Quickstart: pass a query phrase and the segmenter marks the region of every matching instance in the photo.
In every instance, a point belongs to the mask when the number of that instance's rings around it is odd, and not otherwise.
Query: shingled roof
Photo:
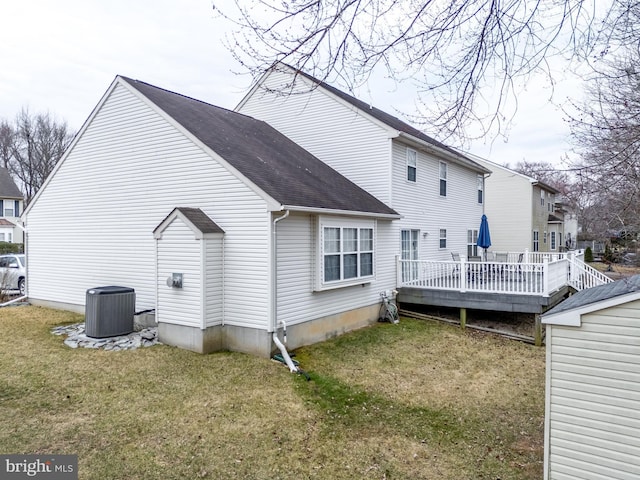
[[[16,185],[14,181],[6,168],[0,168],[0,197],[4,198],[23,199],[23,194]]]
[[[120,77],[231,165],[274,200],[284,206],[357,212],[399,217],[398,213],[352,182],[266,123],[245,115],[225,109],[142,82],[124,77]]]
[[[582,290],[571,296],[543,315],[543,318],[549,316],[588,306],[604,300],[608,300],[617,297],[640,291],[640,275],[636,275],[616,281]]]

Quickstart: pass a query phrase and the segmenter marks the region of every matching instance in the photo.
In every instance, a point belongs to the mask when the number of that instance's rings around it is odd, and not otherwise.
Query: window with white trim
[[[550,246],[551,250],[555,251],[556,249],[556,232],[552,231],[551,233],[550,231]]]
[[[478,229],[469,229],[467,232],[467,258],[471,257],[478,256],[478,245],[477,247]]]
[[[542,190],[540,191],[541,195],[541,206],[544,206],[545,204],[545,192]]]
[[[478,204],[482,204],[484,200],[483,192],[484,188],[484,176],[482,175],[477,175],[477,198]]]
[[[444,162],[439,162],[439,192],[440,196],[447,196],[447,164]]]
[[[446,249],[447,247],[447,230],[445,229],[440,229],[439,232],[439,248],[442,249]]]
[[[14,202],[12,201],[5,201],[4,204],[4,217],[14,217]]]
[[[407,168],[407,180],[411,182],[417,182],[417,153],[415,150],[407,149],[407,156],[406,160]]]
[[[535,230],[533,232],[533,250],[534,252],[538,252],[539,250],[539,231]]]
[[[361,283],[365,279],[371,279],[374,275],[374,221],[355,221],[351,224],[345,220],[333,222],[329,219],[320,220],[320,287],[324,288]]]

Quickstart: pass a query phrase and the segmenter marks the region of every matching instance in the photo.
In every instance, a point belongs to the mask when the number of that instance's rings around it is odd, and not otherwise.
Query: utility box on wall
[[[135,292],[133,288],[118,286],[105,286],[88,289],[86,293],[86,302],[85,331],[87,336],[98,338],[126,335],[133,331],[135,307]]]

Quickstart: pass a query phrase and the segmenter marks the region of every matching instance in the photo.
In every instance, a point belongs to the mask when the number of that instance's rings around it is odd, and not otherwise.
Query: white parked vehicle
[[[5,255],[0,255],[0,288],[4,291],[15,290],[19,290],[21,296],[26,294],[26,256],[23,254],[7,254]]]

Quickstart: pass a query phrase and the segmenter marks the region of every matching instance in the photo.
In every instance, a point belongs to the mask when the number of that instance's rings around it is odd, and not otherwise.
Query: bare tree
[[[634,3],[625,11],[625,22],[619,22],[610,37],[610,46],[607,54],[594,62],[595,69],[587,84],[585,100],[577,106],[571,117],[572,135],[581,156],[575,166],[585,190],[597,201],[590,213],[596,218],[595,224],[603,231],[640,231],[640,33],[640,4]]]
[[[57,120],[48,113],[32,115],[27,109],[23,109],[16,117],[14,127],[4,121],[0,126],[0,153],[2,160],[18,183],[25,196],[25,202],[29,203],[55,166],[72,140],[74,135],[68,129],[66,122]]]
[[[0,161],[3,168],[9,168],[9,163],[12,156],[12,152],[15,139],[15,131],[13,127],[5,120],[0,120]]]
[[[418,116],[441,138],[453,135],[463,136],[470,125],[482,126],[483,132],[503,132],[514,112],[508,105],[517,105],[519,89],[533,74],[542,72],[553,85],[551,59],[556,56],[582,59],[607,48],[611,30],[627,24],[626,7],[632,0],[587,0],[292,0],[282,2],[265,0],[234,0],[217,11],[236,25],[235,33],[228,38],[228,47],[245,68],[255,75],[259,75],[276,62],[282,62],[324,81],[345,83],[351,89],[362,83],[379,67],[398,82],[408,81],[419,87]]]

